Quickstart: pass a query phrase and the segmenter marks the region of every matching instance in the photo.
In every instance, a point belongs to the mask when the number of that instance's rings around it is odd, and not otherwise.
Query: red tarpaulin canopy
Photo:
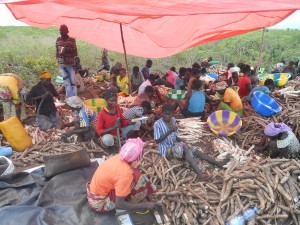
[[[131,55],[153,58],[158,58],[172,55],[197,45],[252,31],[265,27],[272,26],[281,21],[300,8],[300,0],[251,0],[247,1],[233,0],[29,0],[3,1],[13,14],[15,18],[32,26],[46,28],[52,25],[59,27],[60,24],[67,24],[71,35],[92,44],[118,52],[123,52],[120,30],[120,24],[122,24],[127,53]]]

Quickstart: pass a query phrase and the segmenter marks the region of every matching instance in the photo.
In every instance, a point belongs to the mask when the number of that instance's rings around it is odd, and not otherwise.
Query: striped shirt
[[[134,106],[134,107],[127,109],[123,114],[126,119],[131,120],[137,118],[142,117],[143,113],[143,108],[139,106]]]
[[[162,157],[166,157],[167,149],[173,146],[176,142],[176,137],[178,134],[178,130],[174,131],[176,132],[173,132],[168,136],[162,142],[158,143],[158,147],[160,154]],[[168,126],[166,124],[163,120],[164,119],[160,119],[156,121],[154,125],[154,139],[156,140],[160,139],[160,137],[164,136],[169,130]],[[176,125],[176,120],[173,116],[171,119],[173,124]]]

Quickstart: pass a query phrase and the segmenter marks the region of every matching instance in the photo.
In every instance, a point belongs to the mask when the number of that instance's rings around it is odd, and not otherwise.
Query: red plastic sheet
[[[63,23],[69,27],[70,35],[95,45],[119,52],[123,52],[120,28],[120,24],[122,24],[127,54],[132,55],[153,58],[164,57],[175,54],[197,45],[252,31],[265,27],[273,26],[287,17],[295,11],[300,8],[300,0],[253,0],[249,1],[231,0],[30,0],[4,1],[13,14],[15,18],[32,26],[46,28],[52,25],[59,27]]]

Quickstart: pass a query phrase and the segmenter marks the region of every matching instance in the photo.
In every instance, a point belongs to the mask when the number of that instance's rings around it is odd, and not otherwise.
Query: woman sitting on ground
[[[252,87],[250,78],[249,77],[251,70],[250,66],[248,65],[243,65],[241,69],[240,77],[238,81],[239,90],[238,93],[241,98],[244,97],[248,96],[251,91]]]
[[[124,94],[126,96],[129,94],[128,77],[126,74],[126,70],[125,68],[121,68],[120,70],[120,74],[121,75],[117,76],[116,80],[117,86],[122,93],[120,94]]]
[[[128,125],[129,121],[125,119],[120,108],[117,103],[117,93],[113,91],[106,91],[103,96],[107,103],[108,104],[104,107],[102,109],[99,113],[97,118],[96,129],[96,133],[97,135],[102,137],[101,142],[103,144],[105,144],[103,139],[107,140],[107,135],[104,139],[105,134],[110,134],[109,137],[113,136],[114,137],[118,136],[117,135],[117,129],[122,128],[120,127],[125,127]],[[114,145],[114,140],[112,140],[108,142],[113,144],[111,145]],[[106,146],[108,147],[112,146],[110,145],[111,146]]]
[[[91,182],[87,184],[87,196],[89,205],[94,211],[101,212],[108,212],[117,209],[121,209],[130,211],[137,210],[154,210],[156,203],[144,200],[156,191],[155,186],[149,181],[147,177],[142,175],[139,169],[137,169],[137,161],[141,159],[144,145],[140,138],[136,139],[129,139],[121,148],[120,153],[108,159],[101,164],[99,166],[92,178]]]
[[[201,119],[204,115],[204,110],[206,98],[209,98],[201,89],[202,82],[200,80],[196,79],[192,81],[192,91],[188,92],[186,95],[186,99],[182,101],[183,100],[179,100],[175,102],[174,107],[175,109],[179,106],[180,109],[185,118],[192,117],[201,117]]]
[[[167,80],[166,81],[164,85],[167,87],[174,88],[174,85],[177,75],[174,71],[170,70],[169,69],[163,77],[163,79]]]
[[[221,94],[221,101],[218,107],[218,110],[226,110],[234,112],[240,116],[241,118],[244,114],[242,102],[240,97],[239,96],[232,88],[228,88],[226,83],[225,81],[221,81],[221,82],[216,83],[215,89],[220,96]]]
[[[69,108],[73,113],[74,118],[72,122],[67,124],[63,124],[63,128],[68,127],[74,127],[74,129],[67,132],[62,135],[62,139],[69,137],[74,134],[77,134],[78,136],[79,141],[84,141],[92,139],[94,136],[96,125],[96,123],[97,113],[92,110],[87,106],[85,106],[82,100],[77,96],[73,96],[66,99],[66,103]]]
[[[261,141],[259,145],[255,150],[259,152],[268,149],[269,156],[272,158],[280,157],[281,158],[299,158],[300,154],[299,156],[300,146],[299,141],[295,135],[292,131],[290,127],[283,123],[275,123],[271,122],[265,127],[264,132],[265,136],[261,139]]]

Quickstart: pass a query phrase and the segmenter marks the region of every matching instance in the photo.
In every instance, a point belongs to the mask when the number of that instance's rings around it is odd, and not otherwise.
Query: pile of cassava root
[[[186,163],[175,160],[168,161],[160,156],[158,153],[156,144],[149,141],[145,147],[143,159],[140,163],[139,167],[142,171],[157,187],[156,199],[162,203],[164,207],[165,219],[165,224],[209,224],[213,225],[222,224],[248,208],[255,207],[259,207],[259,212],[255,220],[247,224],[282,224],[287,220],[291,220],[291,224],[297,224],[300,219],[300,203],[299,199],[300,191],[299,181],[300,169],[300,160],[278,159],[252,159],[241,165],[237,160],[232,160],[227,169],[212,172],[212,179],[204,183],[196,180],[196,175]]]

